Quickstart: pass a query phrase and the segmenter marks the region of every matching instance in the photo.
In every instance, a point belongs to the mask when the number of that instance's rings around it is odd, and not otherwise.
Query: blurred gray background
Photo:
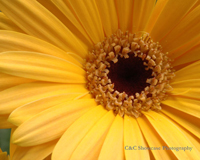
[[[0,147],[4,153],[6,151],[9,155],[9,150],[10,136],[11,129],[0,129]]]

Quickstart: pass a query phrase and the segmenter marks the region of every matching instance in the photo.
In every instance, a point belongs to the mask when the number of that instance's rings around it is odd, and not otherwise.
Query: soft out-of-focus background
[[[6,151],[9,155],[9,149],[10,135],[11,129],[0,129],[0,147],[4,153]]]

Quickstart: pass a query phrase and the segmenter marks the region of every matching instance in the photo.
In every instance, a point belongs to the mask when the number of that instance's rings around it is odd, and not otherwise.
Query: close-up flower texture
[[[0,0],[0,129],[11,128],[10,147],[9,155],[4,151],[0,150],[0,160],[6,160],[158,160],[198,160],[200,156],[200,27],[200,0],[55,0]]]

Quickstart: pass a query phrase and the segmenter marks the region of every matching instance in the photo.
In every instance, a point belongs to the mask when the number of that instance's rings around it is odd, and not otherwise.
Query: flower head
[[[199,149],[200,128],[199,124],[200,112],[199,104],[200,64],[200,34],[199,30],[200,4],[199,0],[176,1],[172,0],[128,0],[124,1],[120,0],[59,0],[45,1],[41,0],[33,1],[15,0],[17,1],[0,0],[0,21],[0,73],[1,77],[0,92],[0,128],[14,128],[12,133],[11,142],[16,145],[11,153],[11,159],[15,160],[24,159],[80,160],[89,159],[93,160],[97,159],[102,160],[113,159],[120,160],[145,159],[196,159],[200,156]]]

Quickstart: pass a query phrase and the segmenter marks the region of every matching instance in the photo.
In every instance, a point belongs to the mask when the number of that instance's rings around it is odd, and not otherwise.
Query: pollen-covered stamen
[[[162,48],[159,44],[152,41],[148,34],[143,32],[134,34],[127,32],[123,33],[119,29],[117,33],[106,39],[102,42],[97,43],[91,53],[90,52],[86,61],[85,68],[87,75],[87,87],[98,103],[102,105],[108,110],[113,110],[115,114],[122,116],[126,114],[130,116],[137,117],[141,115],[143,111],[154,110],[161,110],[160,102],[166,99],[167,93],[173,90],[169,83],[171,79],[175,76],[174,71],[171,66],[171,60],[167,56],[168,53],[163,53]]]

